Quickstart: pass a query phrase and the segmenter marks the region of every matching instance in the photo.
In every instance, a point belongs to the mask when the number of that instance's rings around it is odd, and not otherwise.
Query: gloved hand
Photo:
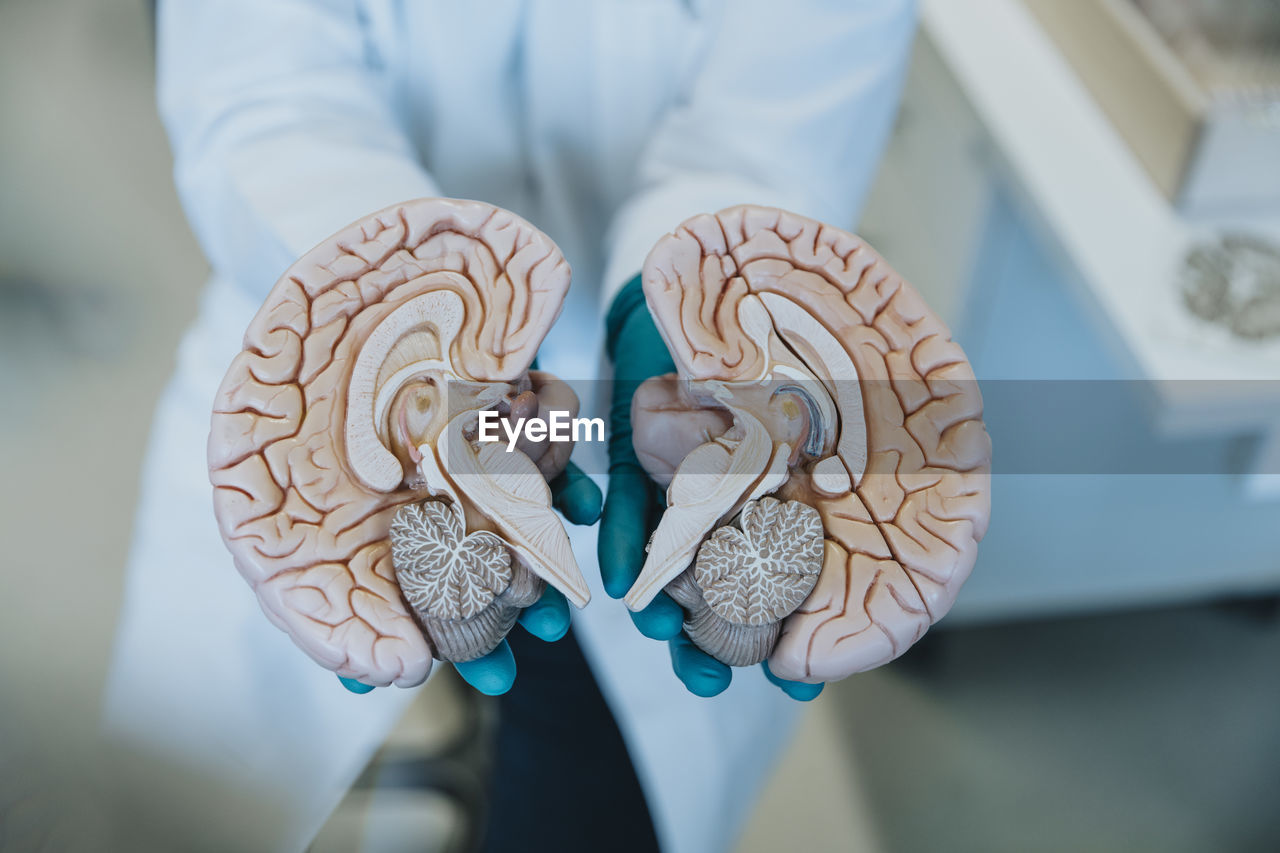
[[[675,366],[646,306],[639,274],[625,285],[611,305],[606,321],[607,351],[615,369],[609,415],[611,433],[608,446],[610,479],[598,538],[598,556],[605,592],[614,599],[623,598],[638,577],[645,558],[645,548],[661,516],[665,504],[662,490],[651,480],[639,462],[632,443],[631,404],[635,391],[644,380],[675,371]],[[705,697],[717,695],[729,686],[733,669],[695,647],[683,632],[683,609],[663,591],[642,612],[630,614],[637,628],[647,637],[668,642],[674,672],[690,692]],[[806,702],[816,697],[824,686],[778,679],[762,664],[769,680],[794,699]]]
[[[572,524],[591,525],[600,517],[602,496],[594,482],[570,461],[562,473],[550,482],[554,505]],[[506,639],[487,655],[472,661],[454,664],[459,674],[478,691],[487,695],[500,695],[511,689],[516,676],[516,662]],[[547,642],[559,640],[567,633],[571,620],[569,603],[560,592],[548,586],[540,599],[521,613],[519,623],[526,631]],[[361,694],[371,692],[375,687],[339,676],[340,682],[351,692]]]

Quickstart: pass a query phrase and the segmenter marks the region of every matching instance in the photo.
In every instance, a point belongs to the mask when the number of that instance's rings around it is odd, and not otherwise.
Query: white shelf
[[[1141,378],[1151,380],[1156,391],[1156,413],[1161,429],[1175,432],[1280,431],[1280,381],[1280,364],[1280,342],[1249,344],[1197,320],[1182,306],[1175,281],[1189,247],[1225,227],[1241,227],[1280,239],[1280,220],[1193,223],[1182,219],[1159,192],[1046,34],[1019,0],[923,0],[923,28],[969,100],[1037,218],[1123,346]]]

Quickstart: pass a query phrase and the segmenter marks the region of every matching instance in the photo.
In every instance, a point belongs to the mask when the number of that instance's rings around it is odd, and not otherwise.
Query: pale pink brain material
[[[826,458],[792,474],[777,496],[802,500],[820,511],[826,550],[818,583],[804,603],[785,620],[769,662],[773,673],[792,680],[829,681],[880,665],[900,655],[949,610],[972,567],[989,519],[990,441],[982,421],[982,402],[971,366],[942,321],[931,312],[915,291],[857,236],[787,212],[744,206],[690,219],[656,246],[645,265],[644,286],[648,304],[684,379],[738,382],[758,378],[778,358],[796,358],[813,369],[813,353],[833,338],[856,369],[856,377],[815,373],[820,380],[857,381],[861,401],[837,401],[840,437]],[[767,346],[762,332],[749,333],[760,304],[768,308]],[[792,331],[785,345],[778,339],[785,326]],[[637,425],[637,436],[659,432]]]
[[[349,385],[361,349],[382,320],[416,297],[440,290],[456,294],[461,305],[461,329],[445,356],[460,377],[483,382],[509,382],[524,376],[544,335],[557,317],[570,279],[568,266],[551,240],[515,215],[483,203],[427,198],[386,209],[347,228],[302,257],[280,279],[245,334],[244,351],[234,360],[216,396],[208,452],[217,520],[238,569],[254,589],[267,616],[317,662],[343,676],[374,685],[414,686],[427,678],[433,651],[402,596],[392,564],[387,534],[396,508],[426,496],[421,489],[389,481],[372,486],[356,473],[344,447]]]

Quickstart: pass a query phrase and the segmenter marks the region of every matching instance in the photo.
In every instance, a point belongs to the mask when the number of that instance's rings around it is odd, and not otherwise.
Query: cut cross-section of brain
[[[776,676],[810,682],[833,680],[883,664],[903,653],[949,610],[972,567],[989,519],[990,441],[982,421],[982,400],[970,365],[948,330],[911,287],[859,238],[847,232],[777,209],[742,206],[692,218],[654,246],[642,275],[646,301],[679,371],[642,384],[633,401],[636,453],[652,477],[668,488],[666,508],[626,604],[640,610],[663,588],[686,610],[686,630],[697,645],[730,665],[745,665],[767,659]]]
[[[478,202],[426,198],[390,208],[356,222],[299,259],[277,283],[251,324],[216,398],[208,449],[217,520],[237,568],[254,589],[267,616],[316,661],[341,675],[372,685],[414,685],[426,679],[433,658],[466,661],[490,652],[550,583],[580,608],[590,597],[546,485],[566,464],[571,445],[521,441],[516,449],[478,439],[480,412],[515,419],[578,409],[572,389],[549,374],[528,370],[538,347],[560,311],[570,278],[569,268],[552,240],[512,213]]]

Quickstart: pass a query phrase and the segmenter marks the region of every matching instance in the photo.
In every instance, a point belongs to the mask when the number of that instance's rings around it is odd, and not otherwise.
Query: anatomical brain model
[[[549,583],[580,608],[590,597],[546,484],[567,465],[571,442],[480,442],[480,412],[515,420],[578,410],[573,390],[552,375],[528,369],[570,286],[569,268],[551,240],[512,213],[478,202],[425,198],[374,214],[335,235],[297,261],[278,282],[250,326],[216,398],[208,450],[217,519],[225,542],[269,618],[324,667],[367,684],[413,686],[426,678],[433,658],[465,662],[491,652]],[[686,611],[685,628],[697,645],[733,666],[767,660],[776,675],[805,682],[837,679],[896,658],[949,609],[973,562],[988,520],[990,443],[981,420],[981,401],[968,361],[913,290],[855,236],[779,210],[741,207],[691,219],[656,245],[644,267],[645,298],[680,372],[644,382],[633,399],[634,448],[649,474],[668,488],[668,504],[626,604],[638,610],[664,588]]]
[[[217,395],[208,450],[217,519],[226,543],[269,618],[319,663],[341,675],[374,685],[415,685],[427,677],[432,659],[471,660],[492,650],[549,582],[580,608],[590,597],[563,527],[551,508],[547,479],[564,469],[572,444],[520,442],[519,452],[476,440],[478,412],[495,408],[503,417],[532,417],[546,410],[577,412],[577,398],[565,383],[528,367],[560,310],[571,274],[557,247],[543,234],[511,213],[478,202],[426,199],[385,210],[354,224],[302,257],[277,283],[246,333],[244,350],[234,361]]]
[[[695,644],[727,663],[741,666],[767,659],[774,674],[791,680],[829,681],[879,665],[899,655],[949,610],[973,565],[989,516],[990,442],[981,419],[981,398],[965,355],[911,287],[855,236],[793,214],[757,207],[738,207],[690,219],[658,243],[646,261],[642,284],[648,305],[680,372],[644,382],[633,400],[634,443],[641,462],[654,479],[667,486],[667,508],[651,540],[643,570],[625,600],[639,610],[664,588],[686,611],[685,627]]]

